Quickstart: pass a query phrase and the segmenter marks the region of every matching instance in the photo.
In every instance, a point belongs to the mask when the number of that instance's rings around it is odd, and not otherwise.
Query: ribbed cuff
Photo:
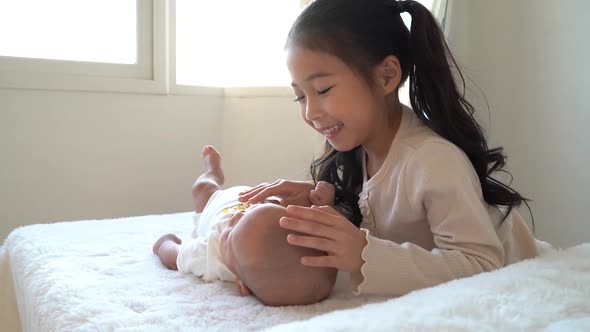
[[[352,291],[354,295],[360,295],[362,286],[364,285],[366,279],[365,272],[367,264],[366,251],[369,245],[370,241],[369,236],[369,230],[362,228],[361,229],[365,234],[366,244],[361,253],[361,257],[363,261],[363,265],[361,267],[361,272],[354,272],[350,274],[350,283]]]

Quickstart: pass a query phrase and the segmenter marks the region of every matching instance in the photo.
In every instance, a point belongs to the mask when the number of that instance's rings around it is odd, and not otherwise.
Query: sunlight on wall
[[[286,68],[283,49],[287,34],[294,20],[301,10],[299,0],[217,0],[213,1],[177,0],[176,9],[176,71],[177,83],[182,85],[231,86],[289,86],[290,77]]]

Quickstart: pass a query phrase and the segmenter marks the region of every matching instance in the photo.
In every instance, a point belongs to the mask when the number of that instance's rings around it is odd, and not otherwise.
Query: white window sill
[[[172,85],[168,88],[164,81],[158,80],[126,78],[92,77],[88,77],[51,74],[13,73],[9,75],[0,75],[0,89],[16,89],[85,92],[104,92],[146,94],[173,95],[198,96],[214,96],[236,98],[285,97],[293,97],[292,89],[286,86],[266,87],[219,87]]]
[[[238,87],[224,88],[224,96],[229,97],[254,98],[257,97],[292,97],[293,93],[291,87],[285,86],[276,86],[274,87]]]
[[[291,87],[283,86],[261,87],[217,87],[195,86],[177,85],[171,87],[169,94],[172,95],[207,95],[222,96],[232,98],[249,98],[272,97],[292,97],[293,93]]]

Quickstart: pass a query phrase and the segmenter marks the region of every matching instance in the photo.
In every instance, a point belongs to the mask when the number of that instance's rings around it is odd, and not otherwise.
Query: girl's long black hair
[[[370,84],[374,87],[373,69],[389,55],[398,57],[402,72],[402,83],[409,79],[410,102],[415,114],[430,128],[465,152],[478,175],[482,187],[483,197],[488,204],[507,207],[504,219],[512,209],[528,200],[513,189],[492,177],[492,173],[503,170],[506,160],[502,147],[489,148],[481,128],[473,117],[474,109],[459,90],[454,77],[459,77],[463,88],[465,84],[464,78],[446,43],[444,35],[430,11],[416,1],[378,0],[316,0],[303,11],[294,23],[288,35],[287,46],[300,46],[316,51],[326,52],[339,58]],[[362,185],[361,146],[348,151],[338,152],[327,141],[324,154],[311,164],[311,171],[314,181],[324,180],[333,184],[337,187],[337,205],[354,224],[359,224],[362,218],[358,205],[358,193]],[[411,15],[411,27],[409,31],[401,17],[403,11]]]

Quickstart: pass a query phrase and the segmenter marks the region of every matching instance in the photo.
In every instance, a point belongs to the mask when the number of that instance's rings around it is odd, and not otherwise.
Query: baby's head
[[[336,269],[308,267],[301,264],[300,260],[302,256],[317,256],[324,255],[322,251],[306,248],[298,247],[288,244],[286,239],[288,234],[293,232],[280,227],[279,219],[286,215],[286,208],[273,204],[258,204],[245,211],[235,214],[230,220],[227,227],[222,233],[220,239],[220,251],[223,262],[252,293],[264,304],[273,306],[310,304],[323,300],[330,294],[336,278]]]

